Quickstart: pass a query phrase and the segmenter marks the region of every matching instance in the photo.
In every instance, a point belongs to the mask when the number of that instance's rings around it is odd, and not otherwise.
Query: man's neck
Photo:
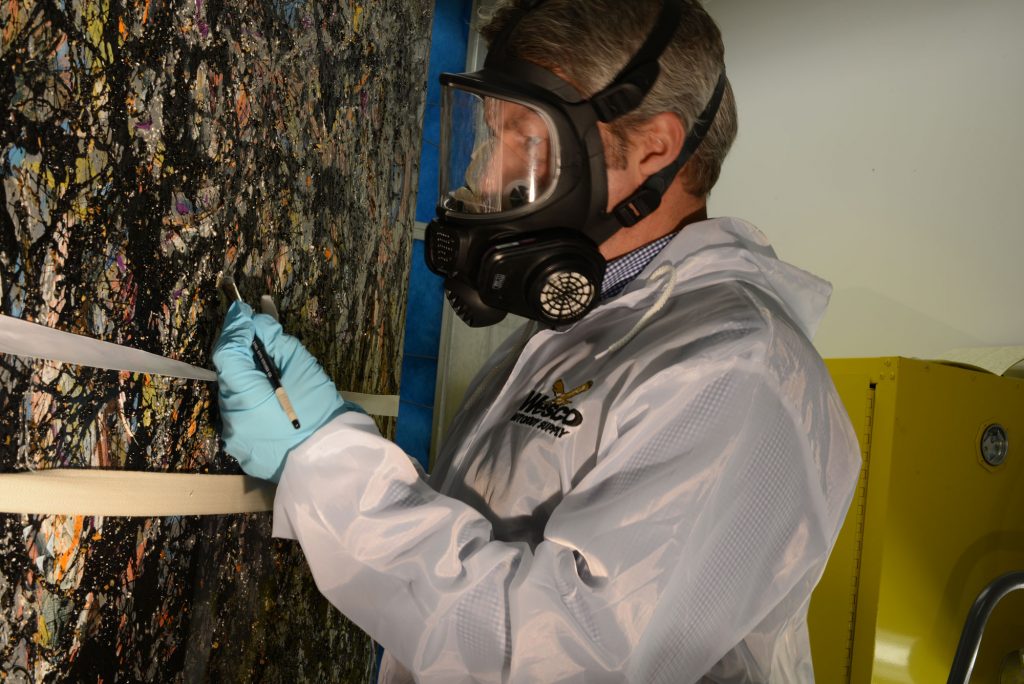
[[[707,219],[706,200],[702,197],[698,198],[683,192],[669,192],[664,196],[662,204],[655,212],[634,226],[621,229],[598,247],[602,255],[609,261],[679,230],[689,224]]]

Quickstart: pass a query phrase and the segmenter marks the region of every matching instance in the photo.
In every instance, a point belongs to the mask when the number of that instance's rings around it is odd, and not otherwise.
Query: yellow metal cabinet
[[[836,546],[810,604],[809,625],[816,677],[819,684],[908,682],[932,684],[946,682],[965,618],[976,596],[990,582],[1006,572],[1024,570],[1024,380],[1004,378],[977,371],[906,358],[829,360],[828,367],[857,432],[864,460],[858,489]],[[971,682],[997,682],[1010,654],[1024,647],[1024,592],[1015,592],[999,604],[989,620]],[[982,458],[981,441],[988,425],[1002,425],[1010,445],[1001,465],[991,466]]]

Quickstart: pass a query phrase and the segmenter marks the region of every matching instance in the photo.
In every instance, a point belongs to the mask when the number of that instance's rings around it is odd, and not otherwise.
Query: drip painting
[[[248,0],[9,0],[0,11],[0,313],[211,368],[210,351],[224,312],[215,287],[219,272],[231,273],[250,304],[271,292],[286,330],[300,338],[344,391],[397,395],[432,4],[429,0]],[[373,681],[373,643],[319,596],[297,546],[270,538],[270,514],[144,518],[10,514],[0,514],[0,682]],[[218,445],[215,384],[76,366],[0,354],[0,473],[53,468],[89,468],[223,474],[240,472]]]

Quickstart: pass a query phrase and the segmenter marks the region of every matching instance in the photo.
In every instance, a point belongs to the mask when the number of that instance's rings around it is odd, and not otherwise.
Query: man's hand
[[[234,302],[228,310],[219,339],[213,351],[213,361],[217,370],[219,386],[218,397],[223,426],[221,435],[227,452],[237,460],[248,475],[278,482],[288,453],[336,415],[358,407],[342,400],[336,388],[315,359],[295,337],[284,334],[280,325],[273,317],[263,314],[253,315],[252,309],[242,302]],[[301,425],[300,429],[294,428],[276,397],[271,383],[254,361],[252,346],[254,335],[259,337],[280,371],[282,385],[288,394]]]

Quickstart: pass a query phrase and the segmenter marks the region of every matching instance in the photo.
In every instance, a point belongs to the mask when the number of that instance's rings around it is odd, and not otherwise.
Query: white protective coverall
[[[299,540],[320,590],[340,610],[387,648],[386,681],[403,681],[406,667],[422,682],[806,682],[813,681],[806,625],[807,604],[852,499],[861,461],[854,433],[821,359],[808,341],[828,302],[829,284],[779,260],[761,232],[740,220],[723,218],[688,225],[625,290],[567,329],[513,336],[476,376],[428,483],[409,456],[379,434],[369,417],[353,412],[335,418],[290,454],[275,498],[274,535]]]

